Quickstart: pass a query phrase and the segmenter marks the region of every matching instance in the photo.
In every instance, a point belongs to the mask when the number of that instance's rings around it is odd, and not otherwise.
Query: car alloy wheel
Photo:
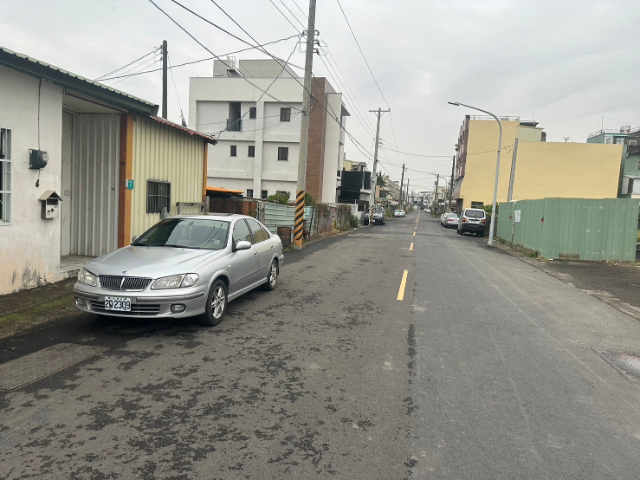
[[[269,269],[267,277],[267,282],[263,286],[264,290],[271,291],[275,289],[277,285],[278,273],[278,265],[275,259],[271,263]]]
[[[219,285],[215,287],[211,304],[211,308],[212,316],[216,319],[220,319],[223,315],[226,304],[226,294],[223,286]]]
[[[208,326],[217,326],[222,320],[226,311],[227,303],[227,287],[224,281],[220,279],[217,279],[212,286],[208,296],[204,314],[199,317],[199,323]]]

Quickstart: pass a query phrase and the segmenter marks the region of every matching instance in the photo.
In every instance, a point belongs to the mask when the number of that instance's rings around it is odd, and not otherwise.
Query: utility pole
[[[162,78],[162,117],[167,120],[167,57],[168,53],[167,46],[167,42],[168,41],[164,40],[162,46],[162,69],[163,73]]]
[[[375,195],[377,180],[377,173],[378,155],[379,143],[380,121],[382,114],[385,113],[390,112],[390,110],[383,110],[380,108],[368,111],[377,114],[377,123],[375,144],[374,153],[374,160],[372,176],[373,179],[372,188],[369,213],[370,211],[369,225],[372,226],[373,224],[373,210],[372,208],[375,204]]]
[[[399,200],[401,207],[402,205],[403,192],[404,178],[405,168],[405,164],[403,164],[402,168],[402,172],[400,190],[400,196]]]
[[[408,205],[409,201],[409,179],[407,179],[407,192],[405,197],[405,201]]]
[[[438,192],[439,184],[439,174],[437,174],[436,188],[435,191],[435,206],[434,211],[436,214],[436,216],[439,212]]]
[[[515,177],[516,167],[517,154],[518,146],[518,138],[515,139],[514,147],[510,177],[508,196],[507,201],[510,202],[512,201],[512,197]]]
[[[311,79],[312,73],[314,46],[316,0],[310,0],[309,7],[306,48],[305,73],[303,95],[303,113],[301,121],[300,140],[295,214],[294,233],[294,247],[298,249],[302,249],[303,239],[304,214],[306,183],[307,160],[308,148],[309,118],[311,113],[310,104]]]
[[[450,182],[450,193],[449,197],[450,203],[450,210],[453,211],[452,203],[453,191],[453,184],[455,168],[455,156],[454,154],[452,161],[452,170]]]

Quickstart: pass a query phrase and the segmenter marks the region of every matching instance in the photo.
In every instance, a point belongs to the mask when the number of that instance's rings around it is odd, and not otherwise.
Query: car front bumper
[[[76,306],[79,310],[96,314],[121,317],[140,318],[189,317],[204,313],[207,299],[206,290],[203,286],[172,290],[119,291],[109,290],[99,287],[92,287],[77,283],[73,289]],[[127,297],[131,302],[131,311],[105,310],[105,296],[118,297]],[[179,312],[172,310],[172,306],[181,305],[185,308]]]

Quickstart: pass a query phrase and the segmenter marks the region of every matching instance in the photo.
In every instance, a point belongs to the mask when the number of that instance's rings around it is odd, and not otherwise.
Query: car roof
[[[216,213],[212,212],[211,214],[191,215],[178,215],[169,218],[197,219],[206,220],[234,221],[234,219],[245,218],[255,218],[244,215],[228,213]]]

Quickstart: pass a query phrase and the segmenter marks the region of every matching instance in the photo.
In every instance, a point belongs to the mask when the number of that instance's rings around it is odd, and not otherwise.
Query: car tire
[[[223,280],[217,279],[213,284],[208,295],[205,308],[205,312],[198,319],[200,324],[207,326],[217,326],[223,319],[227,309],[228,299],[227,285]]]
[[[262,289],[266,291],[272,291],[276,289],[278,279],[279,271],[277,260],[273,259],[270,265],[269,270],[267,276],[267,282],[262,285]]]

